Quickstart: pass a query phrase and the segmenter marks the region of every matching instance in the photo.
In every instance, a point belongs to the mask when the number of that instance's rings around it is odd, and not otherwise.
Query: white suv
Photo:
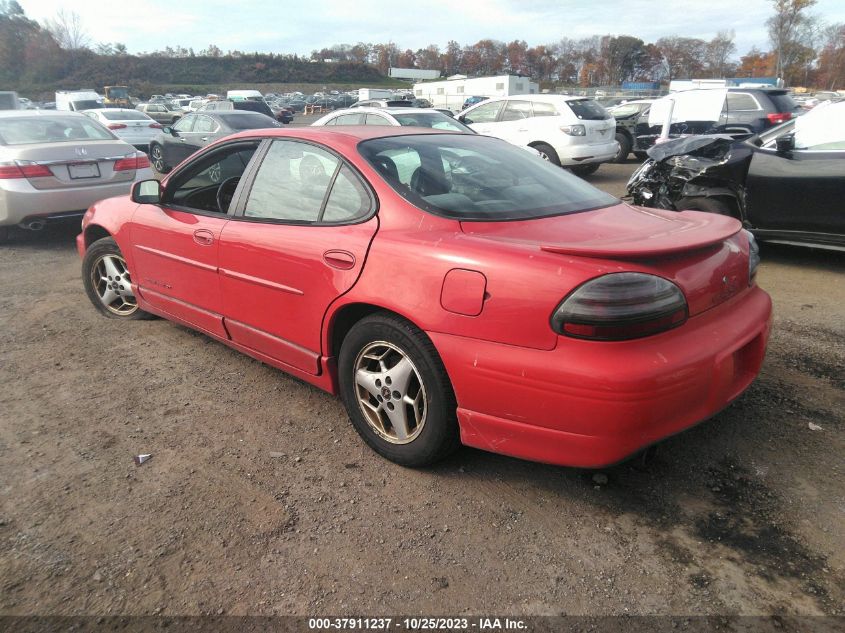
[[[500,138],[516,145],[526,145],[537,149],[545,159],[568,168],[578,175],[587,175],[596,171],[601,163],[612,161],[619,149],[615,136],[615,119],[599,104],[590,98],[556,95],[517,95],[484,101],[462,112],[457,118],[479,133]]]

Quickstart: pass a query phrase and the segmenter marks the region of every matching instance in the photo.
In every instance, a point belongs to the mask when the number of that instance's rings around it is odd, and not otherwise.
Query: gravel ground
[[[774,298],[777,319],[762,375],[742,397],[715,418],[663,443],[652,460],[627,463],[598,473],[539,465],[464,448],[434,469],[408,470],[383,460],[362,445],[336,399],[192,331],[162,320],[123,324],[99,317],[83,293],[73,227],[26,235],[0,249],[0,500],[0,614],[481,614],[843,614],[845,610],[845,497],[843,483],[843,412],[845,408],[845,257],[840,253],[766,246],[758,281]],[[618,195],[635,164],[604,166],[589,180]],[[152,452],[152,460],[136,468],[132,455]]]

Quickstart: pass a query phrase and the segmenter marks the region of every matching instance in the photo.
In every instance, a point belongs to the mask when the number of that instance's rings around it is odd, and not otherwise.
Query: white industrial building
[[[445,80],[420,83],[414,84],[414,97],[426,99],[432,103],[433,107],[450,109],[454,111],[460,110],[466,98],[473,96],[491,97],[539,93],[539,84],[526,77],[515,75],[505,75],[486,77],[469,78],[463,75],[453,75]]]

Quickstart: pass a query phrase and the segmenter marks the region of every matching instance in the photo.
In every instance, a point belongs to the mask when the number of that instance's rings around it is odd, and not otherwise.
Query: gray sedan
[[[34,230],[42,229],[47,222],[82,215],[96,200],[128,194],[134,181],[153,177],[146,155],[118,138],[98,122],[80,113],[18,110],[0,112],[0,241],[7,237],[9,227],[15,225]]]

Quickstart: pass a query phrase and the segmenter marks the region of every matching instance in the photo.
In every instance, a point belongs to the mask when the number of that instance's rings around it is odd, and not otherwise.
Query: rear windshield
[[[91,109],[104,109],[104,104],[98,101],[94,100],[79,100],[79,101],[73,101],[74,107],[77,111]]]
[[[128,120],[148,120],[151,118],[138,111],[115,111],[106,109],[102,112],[102,116],[109,120],[121,121]]]
[[[358,144],[359,152],[397,193],[419,208],[435,214],[464,221],[492,221],[519,220],[566,214],[616,204],[618,200],[525,149],[494,138],[463,134],[429,134],[392,137],[368,140]]]
[[[449,116],[441,113],[423,112],[419,113],[412,113],[402,114],[392,113],[392,116],[398,121],[401,126],[407,126],[431,128],[458,132],[475,133],[472,129]]]
[[[611,115],[597,102],[591,99],[568,100],[567,103],[577,118],[584,120],[602,120],[611,118]]]
[[[0,143],[7,145],[20,145],[44,143],[69,142],[77,142],[81,140],[112,140],[116,138],[98,123],[86,117],[37,116],[39,117],[5,118],[0,118]]]
[[[232,112],[221,116],[229,127],[236,130],[257,129],[273,127],[277,127],[277,123],[274,119],[258,113],[241,112],[241,113]]]
[[[770,94],[769,96],[777,112],[781,113],[797,111],[801,109],[789,94]]]

